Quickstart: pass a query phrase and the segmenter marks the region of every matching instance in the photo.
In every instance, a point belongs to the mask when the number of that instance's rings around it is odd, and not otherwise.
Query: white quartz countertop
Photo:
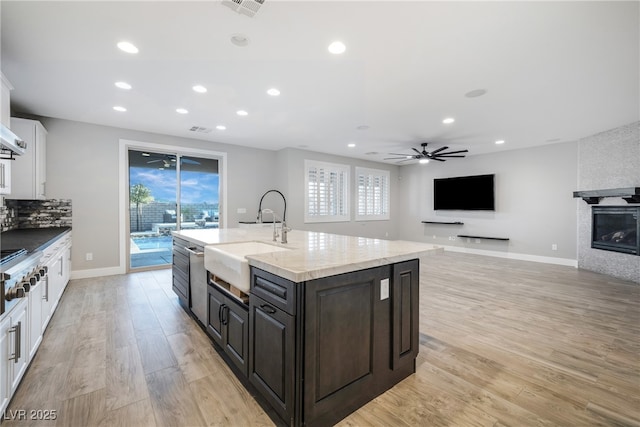
[[[410,260],[444,252],[441,247],[423,243],[397,240],[388,240],[349,236],[318,232],[295,230],[288,233],[288,243],[284,244],[272,242],[272,228],[256,229],[229,228],[225,229],[203,229],[172,232],[174,236],[179,237],[201,246],[248,241],[259,241],[289,248],[291,250],[251,255],[246,256],[248,264],[295,282],[299,282]]]

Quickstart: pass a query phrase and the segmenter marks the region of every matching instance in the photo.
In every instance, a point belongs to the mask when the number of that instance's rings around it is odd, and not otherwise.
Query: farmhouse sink
[[[250,283],[249,265],[246,256],[251,255],[262,254],[289,250],[290,248],[275,245],[259,241],[243,241],[245,242],[225,243],[205,246],[204,262],[206,270],[246,293],[249,293]]]

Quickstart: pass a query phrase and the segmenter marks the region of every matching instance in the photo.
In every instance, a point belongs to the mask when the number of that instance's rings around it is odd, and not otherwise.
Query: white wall
[[[449,160],[444,163],[416,164],[402,167],[290,148],[276,152],[49,118],[41,118],[48,132],[47,166],[48,170],[48,196],[52,198],[68,198],[73,200],[73,224],[74,230],[73,269],[104,271],[119,267],[118,145],[120,139],[139,141],[227,153],[228,180],[227,225],[234,228],[240,220],[255,221],[259,198],[268,189],[278,189],[286,195],[288,204],[287,221],[293,229],[314,230],[369,237],[412,240],[438,244],[457,250],[492,254],[502,256],[575,265],[577,257],[577,206],[582,200],[572,198],[572,192],[578,190],[577,171],[578,142],[571,142]],[[304,159],[347,164],[351,165],[351,214],[353,219],[354,197],[353,175],[355,165],[389,170],[391,174],[391,220],[313,224],[304,224]],[[432,178],[481,174],[492,173],[496,175],[496,212],[432,211]],[[509,242],[453,240],[448,239],[458,234],[509,237]],[[281,213],[283,203],[275,196],[267,196],[264,206]],[[422,220],[455,220],[465,222],[462,226],[421,224]],[[84,261],[85,252],[93,252],[93,261]],[[245,209],[247,213],[237,213],[239,208]],[[550,249],[552,244],[557,244],[557,250]]]
[[[275,183],[273,167],[276,160],[275,152],[184,138],[175,137],[50,118],[40,118],[48,132],[47,139],[47,197],[52,198],[72,199],[73,212],[73,249],[72,262],[74,271],[94,269],[99,272],[115,272],[119,266],[119,239],[121,234],[118,221],[121,207],[118,202],[119,162],[119,140],[123,139],[167,145],[175,145],[204,150],[227,152],[227,225],[233,227],[245,216],[237,213],[238,208],[246,208],[248,212],[253,210],[261,194]],[[86,252],[93,253],[93,261],[85,261]]]
[[[399,215],[399,237],[403,239],[416,240],[448,246],[456,250],[481,253],[486,250],[493,251],[502,256],[575,265],[576,253],[576,200],[571,197],[577,186],[577,143],[571,142],[519,150],[503,151],[495,154],[471,155],[463,159],[452,159],[445,162],[431,162],[425,165],[417,164],[401,168],[401,193]],[[433,211],[433,179],[437,178],[495,173],[496,210],[492,212],[480,211]],[[458,238],[456,234],[502,237],[510,238],[507,242]],[[420,223],[427,220],[438,221],[460,221],[465,225],[434,225]],[[552,250],[552,244],[557,244],[557,250]]]
[[[279,188],[287,197],[288,206],[287,215],[288,226],[300,230],[321,231],[339,234],[386,239],[398,239],[397,231],[399,214],[403,208],[399,203],[401,190],[397,178],[400,168],[394,165],[385,164],[297,149],[288,148],[278,151],[277,156],[277,181]],[[349,165],[350,169],[350,221],[344,222],[316,223],[304,223],[304,187],[305,177],[304,160],[310,160]],[[355,221],[355,167],[364,167],[390,171],[390,220],[372,221]]]

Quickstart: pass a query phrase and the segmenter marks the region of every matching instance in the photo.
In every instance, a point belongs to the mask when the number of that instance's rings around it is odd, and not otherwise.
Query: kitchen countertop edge
[[[416,259],[443,253],[444,249],[435,245],[419,242],[365,238],[375,245],[375,242],[384,242],[387,248],[375,250],[368,254],[366,249],[361,253],[345,256],[338,260],[332,258],[328,250],[326,258],[322,256],[322,252],[307,250],[303,247],[310,234],[320,235],[352,241],[361,237],[339,235],[298,230],[289,235],[293,237],[290,244],[272,243],[270,230],[232,229],[212,229],[210,230],[185,230],[172,232],[173,236],[184,239],[196,245],[206,246],[245,241],[258,241],[291,248],[291,252],[287,251],[253,255],[246,255],[249,265],[263,270],[297,283],[320,278]],[[361,245],[354,245],[354,249],[362,249]],[[314,258],[312,262],[308,260]]]

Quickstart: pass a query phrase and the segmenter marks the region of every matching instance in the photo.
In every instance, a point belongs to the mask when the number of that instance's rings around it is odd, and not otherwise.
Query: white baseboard
[[[578,267],[577,259],[569,259],[552,257],[540,256],[526,254],[494,251],[477,249],[455,246],[441,246],[447,251],[465,253],[488,256],[502,258],[521,260],[551,264],[568,266],[576,268]]]
[[[75,270],[71,272],[71,279],[81,279],[98,277],[105,276],[125,274],[126,270],[119,266],[117,267],[113,267],[93,269],[81,270]]]

